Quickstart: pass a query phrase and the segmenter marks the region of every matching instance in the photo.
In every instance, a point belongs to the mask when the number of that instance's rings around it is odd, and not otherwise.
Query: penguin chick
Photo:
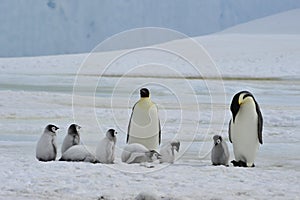
[[[78,145],[80,142],[80,137],[79,130],[81,127],[79,125],[75,124],[71,124],[68,129],[68,132],[64,139],[61,149],[61,153],[63,154],[67,149],[74,145]]]
[[[57,151],[56,136],[56,132],[59,128],[56,126],[52,124],[50,124],[46,126],[43,133],[38,142],[36,148],[36,158],[40,161],[45,161],[43,162],[49,161],[53,161],[56,159]]]
[[[214,145],[211,154],[211,161],[213,165],[223,165],[228,166],[229,156],[229,152],[228,147],[226,143],[221,136],[217,135],[215,135],[214,137],[213,135]]]
[[[175,149],[178,153],[179,152],[180,144],[180,142],[176,140],[173,141],[168,143],[167,145],[163,146],[160,152],[161,156],[160,163],[164,163],[164,162],[173,164],[175,159]]]
[[[115,147],[117,139],[116,136],[117,132],[113,129],[109,129],[106,134],[106,135],[99,143],[96,150],[96,156],[97,160],[101,163],[109,164],[113,164],[114,163],[115,155]]]
[[[87,162],[96,163],[98,162],[95,156],[83,145],[75,145],[71,147],[63,153],[61,159],[60,157],[59,161],[65,161],[82,162]]]
[[[121,158],[122,162],[126,162],[128,164],[137,163],[152,162],[157,159],[160,159],[161,157],[161,156],[157,151],[148,149],[144,146],[140,144],[136,143],[132,144],[130,144],[125,147],[122,153]]]

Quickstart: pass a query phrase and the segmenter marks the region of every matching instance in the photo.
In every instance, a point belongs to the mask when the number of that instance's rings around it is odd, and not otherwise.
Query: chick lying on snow
[[[85,162],[98,163],[98,161],[94,155],[88,151],[88,149],[83,145],[76,145],[71,147],[66,151],[64,152],[62,156],[59,160],[60,161],[68,161],[81,162]]]

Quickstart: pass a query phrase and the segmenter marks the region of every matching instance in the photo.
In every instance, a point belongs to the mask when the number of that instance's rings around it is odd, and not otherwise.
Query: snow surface
[[[141,192],[153,194],[165,199],[299,199],[300,159],[300,94],[300,32],[290,35],[285,30],[282,34],[249,34],[227,33],[196,38],[208,51],[216,63],[224,81],[209,76],[202,78],[165,77],[169,74],[162,74],[149,68],[142,67],[127,77],[121,77],[122,73],[127,72],[135,65],[146,63],[147,59],[140,56],[144,53],[133,55],[123,62],[114,64],[100,80],[98,74],[88,73],[75,77],[83,61],[88,61],[87,54],[23,58],[0,58],[0,160],[0,199],[133,199]],[[233,157],[232,145],[228,141],[227,128],[230,117],[229,106],[232,97],[236,92],[245,89],[252,91],[260,105],[264,117],[263,144],[258,152],[255,168],[212,167],[208,154],[212,146],[212,136],[219,133],[228,143],[231,161]],[[153,101],[158,104],[162,123],[162,144],[177,138],[181,141],[181,148],[174,165],[153,163],[154,168],[147,168],[138,164],[127,165],[120,160],[121,151],[125,145],[126,131],[132,105],[138,98],[138,88],[145,85],[150,88]],[[57,138],[59,150],[69,125],[75,121],[81,125],[81,141],[93,152],[108,128],[115,128],[118,133],[115,164],[108,165],[102,164],[57,162],[39,163],[35,158],[35,145],[47,123],[54,123],[60,127]],[[182,65],[190,69],[188,64],[179,59],[163,54],[155,54],[151,57],[183,75],[193,75],[191,70],[183,73]],[[83,77],[83,84],[72,100],[73,82]],[[118,52],[99,53],[100,58],[113,58]],[[185,41],[176,41],[172,43],[161,44],[161,47],[185,43]],[[224,84],[225,91],[210,91],[211,88],[217,88]],[[98,83],[96,90],[90,91],[94,83]],[[293,16],[287,13],[285,20],[292,20],[287,16]],[[138,76],[150,74],[150,78]],[[211,121],[213,116],[217,116],[216,120]],[[215,111],[212,115],[212,106]]]

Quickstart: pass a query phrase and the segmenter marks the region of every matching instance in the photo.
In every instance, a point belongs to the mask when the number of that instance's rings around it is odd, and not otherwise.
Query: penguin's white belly
[[[131,120],[130,125],[129,139],[128,142],[129,144],[133,143],[137,143],[142,144],[149,149],[157,149],[159,145],[159,121],[157,109],[155,105],[154,104],[146,105],[141,105],[137,104],[134,109]]]
[[[104,138],[105,139],[101,140],[97,147],[96,152],[96,157],[99,162],[104,163],[113,163],[114,159],[114,142],[109,140],[110,139]]]
[[[49,160],[54,160],[56,157],[56,149],[54,149],[52,142],[53,139],[55,143],[56,137],[54,136],[52,136],[48,134],[43,134],[38,142],[36,149],[36,156],[38,159]]]
[[[248,113],[239,112],[235,119],[235,123],[231,123],[231,137],[233,145],[234,153],[236,161],[240,161],[239,160],[243,161],[247,163],[247,165],[252,165],[254,162],[258,148],[259,148],[258,133],[257,134],[258,128],[257,129],[258,119],[256,113],[256,112],[251,113],[247,112]]]

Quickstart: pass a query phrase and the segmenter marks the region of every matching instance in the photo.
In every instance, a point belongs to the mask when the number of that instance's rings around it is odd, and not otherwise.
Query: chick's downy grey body
[[[43,133],[38,142],[36,148],[36,158],[40,161],[44,161],[44,162],[48,161],[52,161],[56,159],[57,151],[56,136],[56,132],[59,128],[57,126],[50,124],[46,126]]]
[[[64,161],[81,162],[87,162],[96,163],[98,162],[95,156],[88,150],[86,146],[82,145],[75,145],[71,147],[63,153],[61,159],[60,157],[59,161]]]
[[[179,152],[180,146],[180,142],[176,140],[175,140],[168,143],[161,148],[160,153],[161,154],[160,163],[174,163],[175,157],[175,151]]]
[[[116,136],[117,132],[113,129],[109,129],[106,134],[106,135],[99,143],[96,150],[96,156],[97,160],[101,163],[110,164],[114,163],[115,155],[115,147],[117,139]]]
[[[127,164],[140,163],[148,162],[152,162],[156,159],[160,159],[160,155],[157,151],[148,149],[144,146],[140,144],[136,143],[126,145],[122,153],[121,158],[122,162],[126,162]]]
[[[223,165],[228,166],[229,156],[229,152],[228,147],[226,143],[221,136],[217,135],[213,136],[214,144],[211,154],[211,160],[213,165]]]
[[[62,154],[71,147],[80,143],[80,137],[79,130],[81,127],[79,125],[75,124],[71,124],[68,129],[68,132],[64,139],[61,149],[61,152]]]

